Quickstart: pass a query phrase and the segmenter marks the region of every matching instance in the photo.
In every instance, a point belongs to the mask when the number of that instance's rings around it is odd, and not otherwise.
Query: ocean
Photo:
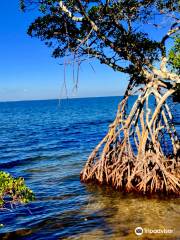
[[[55,100],[8,102],[0,103],[0,170],[6,171],[10,173],[15,177],[23,176],[26,183],[34,192],[36,197],[35,201],[24,205],[15,205],[12,209],[2,210],[0,213],[0,224],[4,225],[0,230],[0,239],[20,239],[37,240],[72,239],[137,239],[133,229],[140,227],[148,229],[173,229],[173,234],[165,237],[173,237],[169,239],[180,239],[180,199],[165,199],[135,196],[131,194],[123,194],[114,190],[109,187],[101,187],[94,184],[85,184],[80,182],[79,178],[79,174],[92,150],[107,132],[108,126],[114,119],[119,101],[122,97],[100,97],[98,98],[68,99],[59,101]],[[171,103],[171,108],[174,114],[174,123],[180,133],[180,111],[179,104],[175,104]],[[148,239],[158,239],[159,235],[151,234]],[[136,97],[132,97],[131,101],[134,102]]]

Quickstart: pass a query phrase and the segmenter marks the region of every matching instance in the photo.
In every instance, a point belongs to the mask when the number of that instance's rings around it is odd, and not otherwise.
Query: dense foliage
[[[177,0],[123,0],[119,1],[113,0],[67,0],[63,1],[51,0],[43,0],[39,1],[21,0],[21,8],[25,11],[33,8],[39,11],[39,15],[31,25],[28,30],[28,34],[33,37],[37,37],[44,41],[48,46],[53,48],[53,56],[56,57],[70,56],[74,59],[78,59],[77,63],[92,58],[99,59],[101,63],[106,64],[115,70],[128,74],[136,83],[141,83],[152,79],[153,76],[148,76],[148,74],[157,75],[154,64],[166,57],[166,41],[175,33],[179,30],[179,15],[178,11],[179,7]],[[155,32],[162,28],[169,28],[169,31],[160,36]],[[159,73],[162,80],[170,80],[170,75],[163,76]],[[172,52],[170,58],[172,62]]]
[[[169,64],[173,71],[174,71],[178,74],[180,74],[180,35],[179,35],[174,38],[175,42],[174,40],[174,45],[169,52]],[[176,92],[173,95],[173,100],[177,102],[180,102],[180,83],[177,83],[175,87],[176,88]]]
[[[169,54],[169,62],[173,69],[179,74],[180,74],[180,35],[176,37],[175,40],[174,45],[170,51]]]
[[[32,191],[25,185],[24,180],[23,178],[14,178],[8,173],[7,173],[0,171],[0,207],[2,208],[6,203],[10,203],[10,204],[19,202],[22,203],[26,203],[34,199],[34,195]]]

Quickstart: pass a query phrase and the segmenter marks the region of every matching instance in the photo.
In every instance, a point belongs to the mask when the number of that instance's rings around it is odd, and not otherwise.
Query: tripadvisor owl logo
[[[139,236],[143,234],[143,228],[141,227],[136,227],[135,230],[135,234]]]

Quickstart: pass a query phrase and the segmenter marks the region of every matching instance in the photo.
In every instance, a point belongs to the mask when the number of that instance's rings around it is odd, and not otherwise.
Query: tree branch
[[[161,46],[162,59],[161,60],[160,69],[164,72],[168,71],[166,69],[166,65],[168,60],[166,56],[166,50],[165,43],[168,38],[173,34],[180,30],[180,26],[177,26],[179,23],[180,21],[176,21],[178,22],[173,23],[170,29],[167,33],[162,39],[160,44]],[[174,28],[176,26],[178,27]]]
[[[103,54],[98,51],[91,49],[93,48],[84,49],[85,48],[81,49],[87,54],[89,54],[93,56],[94,57],[99,59],[101,63],[103,63],[109,66],[115,70],[115,71],[119,71],[125,73],[129,73],[129,69],[128,68],[124,68],[116,64],[114,63],[116,62],[112,62],[112,58],[108,58]]]
[[[171,26],[171,28],[170,29],[164,37],[162,38],[161,43],[162,44],[164,45],[166,40],[173,34],[180,30],[180,26],[177,26],[175,29],[174,27],[179,24],[180,21],[179,21],[175,23]]]
[[[79,17],[73,16],[72,12],[68,10],[68,8],[64,5],[63,1],[60,1],[59,4],[60,7],[63,12],[67,14],[67,16],[73,20],[73,21],[78,22],[82,22],[83,18],[84,17]]]

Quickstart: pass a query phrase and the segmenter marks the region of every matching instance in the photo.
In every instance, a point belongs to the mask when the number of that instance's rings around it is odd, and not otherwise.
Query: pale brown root
[[[109,130],[107,134],[101,142],[97,146],[91,154],[84,168],[81,172],[80,177],[83,182],[95,181],[101,184],[108,184],[117,189],[120,189],[127,192],[135,191],[143,193],[150,193],[163,192],[161,193],[180,195],[180,160],[178,156],[179,146],[176,130],[172,123],[172,116],[169,108],[166,102],[167,98],[175,91],[171,89],[167,91],[162,95],[158,90],[157,86],[150,84],[144,87],[143,92],[138,98],[134,104],[126,119],[125,109],[127,105],[128,97],[127,95],[119,105],[116,117],[113,123],[109,126]],[[167,154],[162,143],[162,138],[169,136],[167,145],[171,151]],[[150,107],[150,97],[153,97],[155,104],[154,108]]]

